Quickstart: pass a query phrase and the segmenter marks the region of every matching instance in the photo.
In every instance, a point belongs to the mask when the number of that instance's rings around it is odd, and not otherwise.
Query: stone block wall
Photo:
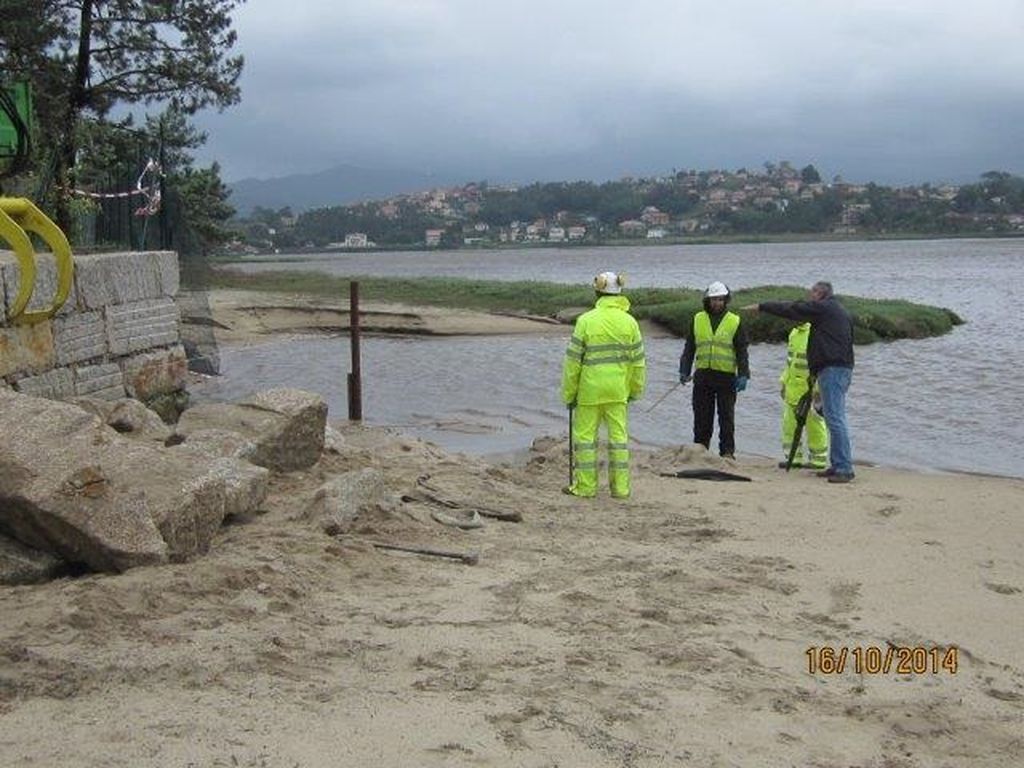
[[[30,326],[7,322],[7,310],[17,295],[21,267],[11,252],[0,252],[0,387],[55,399],[84,395],[113,399],[129,396],[144,400],[186,389],[187,358],[181,343],[181,322],[175,298],[179,288],[178,254],[167,251],[75,255],[74,283],[66,303],[53,318]],[[38,255],[35,287],[29,309],[49,307],[56,288],[56,268],[51,255]]]

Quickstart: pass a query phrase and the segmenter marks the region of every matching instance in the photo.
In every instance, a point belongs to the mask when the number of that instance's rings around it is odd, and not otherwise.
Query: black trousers
[[[719,433],[719,455],[730,455],[735,453],[734,422],[736,395],[734,387],[735,376],[729,373],[707,369],[699,369],[694,373],[692,394],[694,441],[709,448],[713,432],[715,415],[717,409]]]

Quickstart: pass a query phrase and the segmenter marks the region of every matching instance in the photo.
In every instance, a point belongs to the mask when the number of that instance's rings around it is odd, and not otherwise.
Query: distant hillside
[[[398,194],[414,192],[455,183],[453,180],[413,171],[368,169],[349,165],[342,165],[317,173],[292,175],[268,179],[244,179],[227,185],[231,192],[229,200],[241,217],[249,214],[256,206],[276,210],[287,206],[297,213],[313,208],[340,205],[366,200],[387,198]]]

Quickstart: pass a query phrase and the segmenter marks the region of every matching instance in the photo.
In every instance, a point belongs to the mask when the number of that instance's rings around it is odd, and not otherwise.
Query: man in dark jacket
[[[703,311],[696,313],[687,331],[684,349],[680,359],[679,374],[681,383],[689,382],[691,367],[695,365],[692,397],[694,442],[709,449],[717,408],[719,431],[719,452],[722,457],[735,458],[734,417],[737,393],[744,390],[749,379],[748,344],[746,332],[739,316],[727,310],[731,291],[722,283],[717,281],[710,284],[703,295]]]
[[[852,380],[852,370],[854,366],[853,325],[850,315],[835,297],[830,282],[819,281],[810,288],[809,300],[792,302],[765,302],[743,306],[742,310],[759,311],[785,318],[810,323],[811,327],[807,350],[807,360],[810,373],[815,376],[821,393],[824,416],[829,433],[830,443],[829,451],[830,467],[817,474],[834,483],[849,483],[854,477],[852,453],[845,406],[846,395]]]

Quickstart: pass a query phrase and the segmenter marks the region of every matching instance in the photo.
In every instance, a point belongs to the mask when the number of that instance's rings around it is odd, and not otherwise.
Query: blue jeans
[[[830,466],[837,474],[853,474],[853,463],[849,429],[847,421],[845,403],[846,395],[852,380],[852,369],[846,367],[830,366],[821,370],[818,374],[817,379],[821,394],[824,418],[828,429],[830,441],[829,452]]]

